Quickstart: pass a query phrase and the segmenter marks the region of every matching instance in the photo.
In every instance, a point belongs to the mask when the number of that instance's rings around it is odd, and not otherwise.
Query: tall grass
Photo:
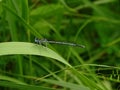
[[[12,89],[22,90],[26,89],[33,90],[33,89],[38,90],[95,90],[114,90],[119,89],[119,85],[120,79],[119,81],[120,49],[120,44],[119,46],[120,38],[120,29],[119,31],[120,19],[119,13],[120,7],[120,0],[96,0],[92,1],[88,0],[50,0],[52,1],[46,0],[0,0],[0,32],[1,36],[0,41],[1,39],[0,48],[0,73],[1,71],[0,78],[0,89],[5,90],[14,90]],[[56,45],[52,45],[48,44],[47,47],[40,45],[34,43],[34,37],[42,38],[46,38],[49,40],[63,41],[72,42],[85,45],[87,47],[85,49],[83,48]]]

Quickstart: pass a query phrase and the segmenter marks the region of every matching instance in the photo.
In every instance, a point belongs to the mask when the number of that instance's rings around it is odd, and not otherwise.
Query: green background
[[[0,0],[0,62],[0,89],[5,90],[25,90],[23,89],[36,90],[115,90],[119,89],[120,77],[119,71],[120,61],[120,0]],[[65,45],[51,44],[47,44],[47,47],[35,44],[34,40],[35,36],[41,39],[45,38],[49,40],[69,42],[85,45],[86,48],[74,47]]]

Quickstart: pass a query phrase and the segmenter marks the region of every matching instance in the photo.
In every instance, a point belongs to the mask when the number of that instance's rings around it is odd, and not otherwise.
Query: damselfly
[[[65,42],[53,41],[49,41],[46,39],[41,39],[35,38],[35,43],[40,44],[44,44],[48,43],[55,44],[66,45],[79,47],[84,48],[86,47],[83,45],[73,43]]]

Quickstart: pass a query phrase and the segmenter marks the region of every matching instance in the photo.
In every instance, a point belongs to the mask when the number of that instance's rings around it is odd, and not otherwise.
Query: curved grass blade
[[[46,47],[40,45],[32,44],[34,43],[19,42],[3,42],[5,43],[0,43],[0,56],[3,55],[9,55],[20,54],[35,55],[49,57],[57,60],[62,63],[63,63],[68,66],[71,67],[71,65],[64,60],[66,59],[63,58],[58,54],[52,50]]]

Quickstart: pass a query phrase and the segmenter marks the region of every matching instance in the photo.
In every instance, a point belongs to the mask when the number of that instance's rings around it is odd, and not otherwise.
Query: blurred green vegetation
[[[0,89],[5,90],[22,90],[26,89],[33,90],[33,89],[38,90],[120,90],[120,67],[119,69],[120,63],[120,29],[119,31],[120,23],[120,0],[0,0],[0,42],[1,40],[0,47]],[[85,45],[86,46],[85,50],[84,48],[73,47],[61,45],[47,45],[47,47],[36,45],[34,43],[34,38],[37,37],[41,39],[45,38],[49,40],[72,42]],[[11,44],[12,41],[15,44]],[[8,43],[3,44],[7,41]]]

